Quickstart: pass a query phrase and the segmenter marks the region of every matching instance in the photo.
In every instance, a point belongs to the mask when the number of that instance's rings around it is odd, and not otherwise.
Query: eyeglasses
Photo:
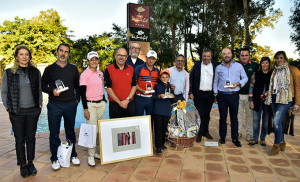
[[[131,49],[140,50],[140,48],[138,47],[131,47]]]
[[[184,60],[176,60],[176,62],[180,63],[184,63],[186,61]]]
[[[126,58],[127,58],[127,55],[125,55],[117,54],[117,57],[121,58],[119,57]]]

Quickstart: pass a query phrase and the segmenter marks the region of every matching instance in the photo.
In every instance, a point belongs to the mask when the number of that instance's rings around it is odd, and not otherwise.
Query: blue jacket
[[[127,61],[126,59],[126,64],[131,65],[134,69],[139,65],[140,65],[144,63],[144,61],[139,58],[138,57],[135,64],[133,64],[131,57],[132,56],[128,56]]]
[[[196,61],[190,72],[190,85],[189,94],[197,95],[199,90],[201,78],[201,65],[202,61]],[[213,70],[214,74],[213,76],[213,80],[214,82],[215,71],[217,64],[216,62],[212,61],[211,62],[213,66]]]
[[[154,103],[154,110],[153,114],[161,115],[166,116],[171,116],[171,106],[173,99],[169,98],[166,99],[158,98],[158,95],[163,94],[165,94],[165,90],[166,88],[168,89],[170,88],[171,93],[174,94],[173,89],[172,91],[171,86],[169,82],[167,83],[169,84],[165,84],[161,82],[159,83],[157,83],[154,88],[155,92],[153,95]]]

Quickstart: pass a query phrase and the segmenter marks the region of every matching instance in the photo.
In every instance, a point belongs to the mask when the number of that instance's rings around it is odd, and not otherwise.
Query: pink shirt
[[[80,87],[81,85],[85,85],[87,86],[86,93],[86,99],[91,101],[95,101],[102,100],[104,93],[103,87],[104,81],[103,73],[102,72],[98,70],[95,72],[88,68],[80,75]]]

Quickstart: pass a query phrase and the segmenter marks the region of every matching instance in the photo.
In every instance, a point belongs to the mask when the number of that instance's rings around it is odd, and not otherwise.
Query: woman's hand
[[[86,120],[89,120],[90,118],[90,114],[88,110],[89,109],[84,109],[84,116]]]
[[[252,101],[250,101],[249,105],[250,109],[254,109],[254,102]]]
[[[293,110],[295,111],[299,109],[299,105],[294,104],[296,105],[293,106]]]

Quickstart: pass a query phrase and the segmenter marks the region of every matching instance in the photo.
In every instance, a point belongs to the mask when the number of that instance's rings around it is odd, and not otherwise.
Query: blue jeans
[[[231,136],[232,140],[237,140],[238,138],[238,121],[237,117],[239,104],[239,95],[238,93],[232,94],[225,94],[219,93],[217,96],[218,105],[219,109],[220,116],[219,125],[219,132],[220,138],[226,138],[227,132],[227,122],[228,108],[229,108],[231,128]]]
[[[259,108],[259,110],[257,111],[254,110],[253,113],[253,141],[258,141],[259,134],[260,130],[260,125],[261,115],[262,117],[262,126],[261,130],[260,139],[261,141],[265,141],[265,138],[267,134],[268,130],[268,121],[269,117],[268,106],[267,106],[261,101]]]
[[[153,102],[153,98],[151,97],[144,97],[136,95],[135,98],[135,110],[136,116],[143,116],[145,111],[146,111],[146,115],[151,115],[152,117],[154,104]]]
[[[277,145],[278,145],[282,142],[284,142],[284,134],[283,125],[283,121],[287,113],[288,109],[292,106],[293,102],[292,101],[287,104],[283,104],[275,103],[276,101],[276,95],[272,95],[272,104],[271,104],[273,112],[274,118],[273,117],[274,126],[275,140],[274,144]]]
[[[72,142],[73,146],[72,150],[71,157],[77,157],[77,154],[75,148],[76,141],[76,137],[74,129],[75,125],[75,120],[77,108],[77,103],[74,99],[74,101],[64,104],[58,104],[51,102],[49,102],[47,106],[48,112],[48,122],[50,133],[50,138],[49,136],[50,144],[50,150],[52,155],[50,159],[51,159],[52,162],[58,160],[57,155],[57,150],[61,143],[61,141],[59,137],[61,121],[62,117],[64,118],[64,125],[66,136],[66,138],[70,140]]]

